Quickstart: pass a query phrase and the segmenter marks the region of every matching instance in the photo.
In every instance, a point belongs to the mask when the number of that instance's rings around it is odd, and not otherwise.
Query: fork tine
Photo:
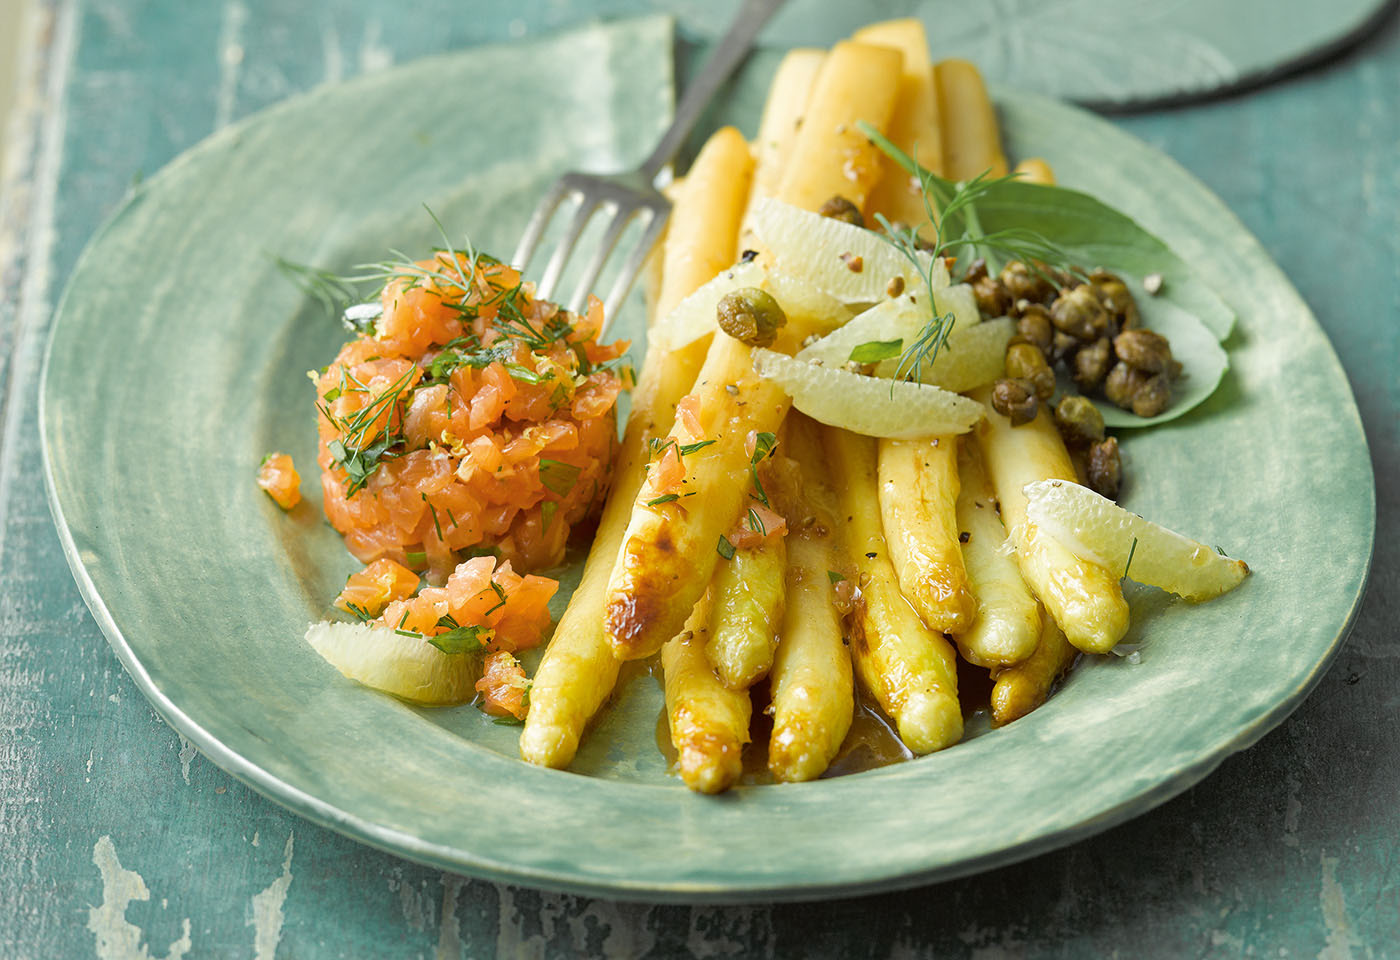
[[[535,251],[555,210],[569,191],[567,183],[562,178],[553,182],[536,207],[518,244],[511,262],[517,269],[524,270]]]
[[[669,215],[669,207],[647,207],[644,211],[650,218],[641,241],[633,248],[615,281],[605,301],[603,327],[597,336],[600,340],[621,306],[642,268],[648,255],[657,245]]]
[[[580,203],[546,266],[543,276],[537,287],[537,297],[541,299],[552,299],[554,290],[575,247],[589,220],[600,205],[597,197],[585,192],[580,192]]]
[[[604,266],[623,233],[640,210],[634,207],[618,208],[613,219],[605,234],[596,248],[576,286],[568,306],[569,310],[576,313],[581,311]]]

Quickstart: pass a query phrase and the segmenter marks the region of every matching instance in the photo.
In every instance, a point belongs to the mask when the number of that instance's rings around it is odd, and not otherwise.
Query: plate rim
[[[1365,550],[1356,589],[1343,620],[1324,653],[1292,691],[1254,719],[1158,777],[1152,785],[1095,816],[975,856],[914,871],[802,883],[742,879],[723,882],[634,882],[616,877],[590,879],[580,873],[478,857],[465,848],[445,846],[375,822],[304,791],[231,748],[195,720],[158,687],[120,628],[83,562],[58,491],[49,439],[51,427],[49,416],[51,360],[72,285],[105,236],[160,183],[199,156],[238,139],[246,129],[321,96],[382,78],[382,73],[299,94],[241,119],[179,154],[125,198],[89,239],[67,280],[47,333],[39,380],[38,422],[46,496],[66,559],[85,602],[127,672],[163,720],[195,745],[208,759],[250,788],[299,816],[375,848],[425,864],[490,880],[576,894],[652,902],[729,903],[808,901],[907,888],[973,874],[1049,852],[1143,814],[1201,781],[1233,754],[1254,744],[1297,708],[1326,673],[1352,629],[1369,581],[1375,549],[1376,507],[1374,466],[1367,456]],[[1233,218],[1233,226],[1256,242],[1269,265],[1278,267],[1252,234],[1211,190],[1164,152],[1076,106],[1023,91],[994,86],[997,101],[1009,96],[1028,103],[1043,101],[1087,116],[1123,137],[1143,145]],[[1332,343],[1301,295],[1298,300],[1327,345],[1345,391],[1363,451],[1370,452],[1353,391]],[[428,69],[433,61],[463,56],[459,51],[414,60],[393,70]],[[566,771],[540,771],[551,775],[578,777]],[[1280,278],[1296,296],[1290,280],[1280,270]]]

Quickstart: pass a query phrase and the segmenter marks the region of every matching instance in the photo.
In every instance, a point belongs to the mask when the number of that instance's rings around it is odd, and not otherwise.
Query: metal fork
[[[662,233],[672,203],[653,185],[659,172],[673,158],[715,92],[747,54],[758,32],[785,0],[745,0],[731,26],[680,101],[672,123],[650,156],[635,171],[609,175],[569,172],[553,183],[537,206],[516,249],[512,263],[523,271],[533,256],[557,208],[567,198],[576,197],[579,203],[537,286],[537,297],[550,300],[581,235],[596,211],[609,210],[612,218],[598,247],[593,252],[566,307],[574,312],[580,311],[619,240],[634,218],[641,217],[644,232],[637,247],[631,251],[604,302],[604,326],[611,321]]]

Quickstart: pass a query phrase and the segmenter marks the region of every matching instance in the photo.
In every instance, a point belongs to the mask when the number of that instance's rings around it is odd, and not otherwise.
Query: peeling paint
[[[1320,905],[1326,934],[1326,946],[1318,955],[1319,960],[1351,960],[1354,956],[1352,948],[1358,945],[1346,907],[1344,891],[1336,877],[1336,870],[1339,860],[1322,854],[1321,867]]]
[[[686,947],[694,957],[704,959],[728,957],[772,956],[775,946],[771,907],[735,908],[692,908]]]
[[[99,960],[154,960],[142,940],[144,931],[126,918],[126,910],[132,901],[150,901],[149,890],[140,874],[121,865],[110,835],[103,835],[94,844],[92,861],[100,871],[104,898],[100,906],[89,908],[87,928],[96,937],[95,952]],[[167,947],[166,960],[181,960],[192,947],[190,921],[186,917],[182,922],[182,935]]]
[[[1301,784],[1297,777],[1290,773],[1285,778],[1286,794],[1282,841],[1286,846],[1296,847],[1300,844],[1297,834],[1302,807],[1299,795]]]
[[[284,921],[284,904],[293,878],[291,868],[294,846],[294,832],[289,832],[285,847],[281,874],[267,887],[252,898],[252,916],[246,924],[255,928],[254,942],[255,960],[273,960],[280,940]]]
[[[194,745],[182,734],[177,734],[180,743],[179,758],[183,780],[186,785],[190,785],[190,767],[193,760],[198,756],[198,752]]]
[[[498,892],[496,956],[525,960],[542,960],[563,953],[624,958],[640,957],[654,950],[657,942],[649,906],[522,890],[500,885]]]
[[[427,902],[425,892],[414,886],[412,882],[404,881],[402,869],[395,868],[391,873],[388,883],[389,891],[398,893],[403,917],[411,929],[422,932],[431,921],[431,907]]]
[[[442,874],[443,895],[440,913],[439,938],[434,960],[460,960],[462,953],[462,945],[459,922],[456,915],[457,902],[464,883],[463,878],[449,874]]]

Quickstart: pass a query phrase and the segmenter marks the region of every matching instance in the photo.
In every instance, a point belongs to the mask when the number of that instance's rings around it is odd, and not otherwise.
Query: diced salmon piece
[[[301,496],[299,488],[300,477],[295,468],[291,457],[284,453],[274,452],[264,458],[258,470],[257,482],[283,510],[290,510],[300,502]]]

